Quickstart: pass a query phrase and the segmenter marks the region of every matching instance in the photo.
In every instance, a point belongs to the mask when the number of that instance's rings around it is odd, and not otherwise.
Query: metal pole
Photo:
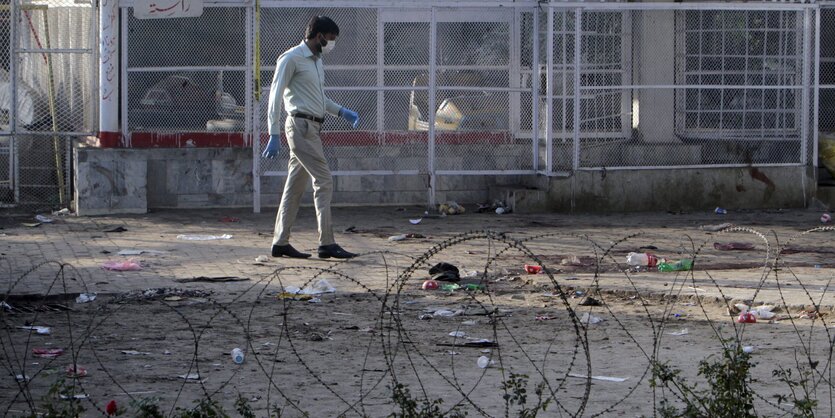
[[[376,82],[378,89],[376,93],[377,111],[377,125],[378,141],[382,144],[384,136],[385,114],[385,92],[381,89],[385,85],[384,68],[385,68],[384,51],[385,42],[384,35],[385,25],[381,18],[383,14],[382,8],[377,8],[377,41],[376,60],[377,64],[376,69],[376,74],[377,78]]]
[[[815,35],[814,39],[815,45],[814,57],[815,61],[814,68],[814,87],[813,110],[813,145],[812,166],[817,169],[818,163],[819,121],[819,115],[820,71],[821,60],[820,49],[820,25],[822,9],[817,9],[815,13]],[[817,177],[816,170],[814,175]]]
[[[259,29],[260,15],[260,1],[256,0],[252,7],[246,7],[246,33],[254,36],[246,36],[246,56],[247,68],[245,100],[245,137],[249,138],[252,151],[253,207],[253,213],[260,213],[260,185],[261,181],[260,170],[260,132],[255,128],[256,118],[260,113],[260,33]]]
[[[805,8],[803,18],[803,63],[802,68],[803,74],[802,79],[803,91],[802,89],[801,121],[801,150],[800,163],[805,166],[807,162],[808,143],[810,139],[809,132],[809,118],[810,102],[809,91],[810,87],[811,56],[812,52],[811,43],[812,29],[811,24],[811,10]]]
[[[574,95],[573,138],[573,170],[576,171],[579,167],[580,143],[581,91],[580,87],[581,79],[581,44],[582,30],[582,9],[578,8],[575,11],[575,28],[574,51]]]
[[[108,146],[117,146],[121,143],[124,144],[124,138],[119,135],[119,112],[120,88],[119,79],[125,77],[124,68],[127,64],[126,55],[121,55],[122,62],[120,66],[120,49],[124,50],[126,45],[126,31],[123,30],[121,43],[119,37],[120,25],[118,0],[101,0],[99,8],[99,121],[98,131],[101,144]],[[122,21],[127,22],[127,11],[122,9]],[[123,107],[122,120],[127,117]]]
[[[62,160],[60,154],[60,147],[59,145],[60,139],[57,134],[58,129],[57,122],[57,116],[55,87],[54,76],[51,53],[44,53],[47,66],[49,112],[50,110],[54,158],[56,167],[56,173],[59,191],[59,201],[62,207],[66,202],[65,179]],[[47,50],[51,49],[48,19],[48,9],[43,11],[43,20],[45,35],[45,43]]]
[[[533,28],[532,32],[533,40],[533,50],[532,69],[531,73],[532,79],[532,90],[531,94],[532,100],[532,109],[533,113],[532,118],[532,167],[534,172],[539,171],[539,103],[540,97],[539,92],[541,83],[539,71],[539,7],[533,9]]]
[[[428,118],[428,164],[429,186],[429,204],[430,208],[436,207],[436,192],[435,153],[435,132],[436,102],[436,77],[437,35],[436,8],[432,6],[431,10],[430,33],[430,56],[429,71]]]
[[[125,146],[130,147],[130,133],[128,130],[128,101],[129,97],[128,84],[128,76],[127,72],[128,66],[128,37],[127,30],[121,30],[121,62],[120,79],[121,85],[120,90],[121,94],[119,94],[121,110],[121,134],[122,142]],[[121,20],[127,27],[128,17],[128,9],[124,7],[121,11]],[[108,0],[112,2],[116,0]]]
[[[553,30],[554,24],[554,8],[549,6],[548,11],[547,25],[548,23],[546,44],[547,48],[546,89],[546,113],[545,118],[546,128],[545,132],[546,150],[546,155],[545,160],[546,166],[546,173],[549,174],[553,172],[553,93],[554,86],[553,79],[554,55],[553,57],[554,41],[554,34]]]
[[[11,13],[10,42],[9,46],[10,58],[9,63],[11,94],[11,105],[9,110],[10,148],[9,150],[11,163],[10,172],[14,190],[14,202],[16,203],[20,201],[19,188],[18,153],[16,149],[17,101],[17,51],[18,35],[17,30],[19,21],[17,17],[18,12],[17,1],[10,1]]]

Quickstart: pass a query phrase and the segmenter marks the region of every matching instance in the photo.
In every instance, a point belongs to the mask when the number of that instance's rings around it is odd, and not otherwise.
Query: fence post
[[[532,66],[531,77],[532,91],[531,95],[532,99],[532,135],[531,139],[532,145],[532,168],[535,173],[539,170],[539,101],[540,97],[539,93],[541,84],[539,69],[540,64],[539,59],[539,9],[534,7],[533,11],[532,50]]]
[[[436,9],[433,5],[431,9],[430,32],[430,51],[429,75],[428,82],[429,86],[428,105],[429,110],[428,131],[428,164],[429,186],[429,207],[435,207],[436,203],[436,184],[437,184],[435,172],[435,129],[436,107],[436,68],[437,46],[436,38],[437,34]]]
[[[102,146],[113,147],[118,146],[123,142],[119,130],[119,92],[121,68],[125,67],[125,62],[120,67],[120,42],[119,33],[120,25],[118,0],[102,0],[99,9],[99,127],[99,139]]]
[[[554,42],[554,34],[553,30],[554,22],[554,7],[548,7],[547,30],[547,38],[546,42],[547,48],[546,89],[546,113],[545,117],[546,129],[545,133],[546,149],[546,156],[545,161],[547,166],[545,172],[549,174],[553,172],[553,87],[554,89],[553,76],[554,58],[553,54]]]

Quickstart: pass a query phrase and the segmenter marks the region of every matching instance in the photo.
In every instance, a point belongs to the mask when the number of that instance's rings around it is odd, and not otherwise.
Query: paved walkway
[[[654,292],[670,292],[671,286],[682,285],[683,276],[643,271],[624,273],[626,252],[648,246],[657,254],[677,259],[704,244],[694,281],[683,285],[684,293],[719,295],[714,281],[730,296],[745,298],[765,278],[766,299],[780,299],[780,290],[795,290],[793,303],[802,304],[809,300],[797,280],[816,292],[822,305],[835,305],[828,287],[833,276],[835,245],[832,231],[802,233],[820,225],[820,212],[801,210],[748,211],[717,215],[710,213],[659,213],[591,215],[470,213],[445,217],[423,217],[423,207],[335,208],[334,215],[337,240],[346,249],[366,254],[377,251],[394,251],[409,259],[458,234],[468,231],[490,229],[518,239],[529,239],[527,246],[555,271],[557,282],[571,286],[591,286],[594,281],[594,259],[605,249],[618,242],[611,256],[605,258],[598,279],[602,288],[629,290],[635,287]],[[272,259],[260,264],[255,258],[269,255],[274,211],[258,214],[242,209],[161,211],[144,215],[100,217],[51,216],[55,221],[30,228],[22,224],[35,222],[34,216],[6,216],[0,225],[0,268],[4,292],[19,296],[86,292],[117,293],[150,288],[182,288],[210,290],[222,295],[235,294],[253,282],[181,283],[177,279],[230,276],[257,280],[270,275],[278,267],[300,266],[348,269],[364,278],[371,288],[383,289],[393,276],[380,262],[379,255],[368,255],[339,264],[314,258],[308,260]],[[448,248],[441,261],[451,261],[466,271],[483,270],[487,259],[496,253],[490,242],[476,240]],[[317,245],[313,208],[302,208],[292,240],[297,248],[314,253]],[[499,274],[521,274],[521,265],[532,261],[518,253],[503,253],[496,262]],[[699,228],[703,225],[714,225],[727,222],[763,233],[763,238],[748,232],[713,234]],[[778,276],[764,266],[774,262],[775,246],[787,244],[795,252],[781,256],[788,269],[777,269]],[[716,251],[712,242],[751,242],[758,251]],[[122,272],[103,270],[104,263],[137,260],[143,270]],[[178,235],[217,235],[230,234],[232,239],[201,241],[178,240]],[[387,240],[389,236],[408,233],[426,236],[398,242]],[[64,262],[67,287],[55,282],[60,264]],[[142,254],[130,256],[117,255],[120,250],[143,250]],[[416,287],[427,274],[421,270],[414,277]],[[548,284],[545,276],[535,277],[543,286]],[[409,263],[402,260],[398,268],[402,271]],[[418,226],[408,220],[424,218]],[[105,232],[121,226],[124,232]],[[540,234],[554,234],[538,239],[530,239]],[[769,241],[769,254],[762,238]],[[620,241],[637,233],[644,235]]]

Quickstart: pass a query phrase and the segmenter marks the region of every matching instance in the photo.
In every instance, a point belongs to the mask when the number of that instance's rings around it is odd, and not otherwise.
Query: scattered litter
[[[713,246],[716,250],[725,251],[739,250],[740,251],[750,251],[755,249],[755,246],[751,243],[742,243],[738,242],[724,243],[715,242]]]
[[[463,314],[463,311],[459,310],[454,311],[445,309],[438,309],[440,310],[436,310],[431,314],[434,316],[447,317],[451,317],[461,315]]]
[[[321,299],[317,297],[313,297],[315,298],[312,298],[307,302],[312,303],[321,303]]]
[[[393,242],[406,240],[407,238],[408,237],[404,234],[399,234],[401,235],[396,235],[388,237],[388,240]]]
[[[506,208],[502,207],[499,207],[495,209],[495,213],[501,215],[509,212]]]
[[[41,224],[40,222],[36,222],[34,223],[22,223],[23,226],[32,228],[40,226]]]
[[[434,318],[433,314],[422,314],[417,318],[420,320],[431,320]]]
[[[447,350],[446,353],[448,355],[457,355],[461,353],[455,352],[457,351]]]
[[[733,226],[733,224],[729,223],[720,223],[722,224],[710,225],[701,225],[700,229],[707,232],[717,232],[722,230]]]
[[[212,277],[202,276],[190,278],[175,279],[174,281],[181,283],[200,282],[214,283],[233,282],[247,281],[251,279],[247,278],[232,276],[216,276]]]
[[[754,314],[750,312],[744,311],[745,312],[741,312],[736,321],[736,322],[741,323],[755,323],[757,322],[756,318]]]
[[[437,281],[433,280],[427,280],[423,282],[422,286],[421,286],[423,290],[436,290],[439,288],[439,284]]]
[[[225,216],[219,219],[220,222],[231,223],[235,223],[240,221],[240,219],[236,217]]]
[[[755,350],[753,346],[744,346],[743,345],[742,350],[745,353],[749,353],[749,354],[754,352],[754,350]]]
[[[150,355],[153,353],[147,352],[142,352],[134,350],[122,350],[121,353],[127,355]]]
[[[678,331],[668,333],[668,335],[677,336],[689,335],[689,330],[686,328],[684,328]]]
[[[542,271],[542,267],[538,265],[531,265],[525,264],[524,266],[524,270],[529,274],[538,274]]]
[[[438,263],[430,268],[428,272],[433,280],[444,281],[456,282],[460,280],[460,275],[459,269],[455,266],[451,264],[445,262]]]
[[[284,291],[288,293],[295,294],[313,295],[325,293],[332,293],[336,292],[336,288],[335,288],[325,279],[321,279],[312,285],[307,285],[304,289],[300,289],[294,286],[285,286]]]
[[[820,218],[820,222],[826,224],[826,223],[830,223],[832,220],[831,215],[828,213],[823,213]]]
[[[38,214],[40,215],[36,215],[35,218],[38,222],[43,223],[52,223],[55,221],[54,220],[48,217]]]
[[[313,299],[313,296],[309,295],[303,295],[295,293],[286,292],[282,292],[277,295],[278,300],[279,299],[287,299],[304,301]]]
[[[149,288],[144,290],[138,290],[130,291],[126,293],[117,295],[113,298],[115,303],[124,303],[132,301],[162,300],[174,296],[178,296],[182,298],[205,298],[210,296],[213,292],[200,289],[163,288]]]
[[[479,351],[482,353],[488,354],[492,352],[492,350],[488,349],[484,349]]]
[[[690,286],[688,286],[688,290],[689,289],[699,292],[707,292],[703,289]]]
[[[483,369],[495,364],[495,362],[488,357],[486,356],[480,356],[477,361],[477,363],[478,367]]]
[[[615,377],[605,376],[594,376],[594,375],[590,377],[593,380],[597,380],[613,382],[625,382],[628,378]],[[570,377],[588,379],[589,377],[590,376],[579,374],[574,373],[570,373],[566,376]]]
[[[195,241],[222,240],[228,240],[233,238],[233,236],[228,234],[219,235],[190,235],[182,234],[175,237],[180,240]]]
[[[199,380],[200,378],[199,374],[197,373],[187,373],[189,374],[179,375],[177,376],[181,379],[188,380]]]
[[[474,339],[467,341],[462,341],[450,344],[446,343],[442,343],[436,344],[439,346],[468,347],[483,348],[499,347],[497,343],[491,340],[487,339]]]
[[[79,304],[88,303],[93,301],[96,299],[97,295],[96,293],[81,293],[77,298],[76,296],[75,302]]]
[[[448,334],[449,336],[458,338],[462,338],[466,336],[466,333],[461,331],[453,331]]]
[[[16,328],[21,329],[33,331],[34,331],[38,334],[43,335],[48,335],[51,333],[51,329],[49,327],[41,326],[21,326]]]
[[[102,268],[106,270],[117,271],[137,271],[142,270],[141,266],[138,261],[132,260],[126,261],[111,261],[103,263]]]
[[[52,212],[52,215],[57,216],[65,216],[70,215],[72,214],[70,210],[68,208],[64,208],[57,211]]]
[[[351,225],[353,226],[350,226],[343,231],[345,233],[353,233],[357,232],[356,227],[356,226]]]
[[[588,314],[590,313],[584,313],[580,320],[581,323],[588,324],[597,324],[603,321],[603,319],[593,315]]]
[[[116,254],[124,256],[131,256],[145,254],[165,254],[165,251],[152,250],[146,249],[125,249],[120,251]]]
[[[105,408],[105,413],[106,411],[107,415],[112,416],[116,415],[118,412],[118,408],[117,404],[115,400],[110,400],[112,401],[108,402]]]
[[[550,320],[557,319],[557,317],[545,315],[537,315],[536,317],[535,315],[535,320],[540,321]]]
[[[18,383],[19,382],[29,381],[31,378],[27,375],[17,374],[19,375],[15,375],[15,379]]]
[[[60,348],[32,348],[32,352],[35,357],[44,358],[55,358],[63,354],[64,350]]]
[[[461,289],[460,285],[456,283],[446,283],[442,285],[441,286],[441,290],[446,291],[453,291]]]
[[[720,214],[722,215],[727,214],[727,210],[723,208],[719,207],[716,207],[714,211],[716,214]]]
[[[477,323],[477,321],[473,320],[462,321],[462,325],[466,325],[470,326],[478,324]]]
[[[73,366],[74,365],[68,365],[65,370],[67,377],[74,378],[86,377],[88,374],[87,369],[83,367],[77,365]]]
[[[125,228],[121,226],[119,226],[106,230],[105,230],[102,232],[109,233],[117,233],[125,232],[129,231]]]
[[[577,304],[580,306],[601,306],[602,304],[601,302],[596,299],[592,297],[587,297],[582,298],[581,301]]]
[[[65,400],[73,399],[77,400],[81,400],[88,399],[88,395],[84,394],[78,394],[70,396],[62,394],[61,393],[60,398],[60,399]]]
[[[255,262],[258,263],[265,263],[269,262],[270,258],[268,256],[264,255],[259,255],[259,256],[255,258]]]
[[[440,205],[439,204],[438,212],[442,214],[449,215],[453,215],[465,213],[466,209],[454,201],[449,201]]]
[[[417,225],[421,223],[422,219],[423,218],[420,218],[416,219],[410,219],[409,222],[414,225]]]
[[[809,310],[811,311],[802,311],[796,316],[800,319],[815,319],[819,318],[820,314],[817,311],[813,310]]]
[[[560,264],[562,265],[571,266],[585,266],[585,265],[580,259],[580,258],[575,255],[569,255],[569,256],[561,260]]]

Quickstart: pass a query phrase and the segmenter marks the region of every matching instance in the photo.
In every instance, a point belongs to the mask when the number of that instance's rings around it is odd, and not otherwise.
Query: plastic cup
[[[483,369],[489,367],[490,363],[490,359],[486,356],[482,356],[478,358],[477,363],[478,367]]]

